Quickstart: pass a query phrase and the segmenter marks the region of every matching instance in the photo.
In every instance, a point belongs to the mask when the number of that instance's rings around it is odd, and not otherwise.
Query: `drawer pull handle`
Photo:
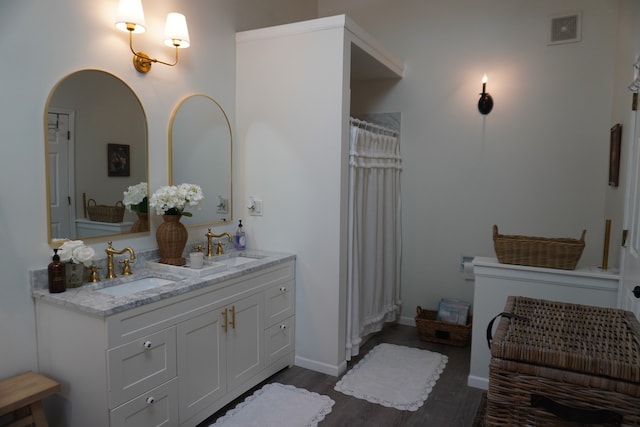
[[[151,396],[150,396],[146,398],[146,403],[149,404],[149,405],[154,403],[155,402],[155,398]]]
[[[230,309],[232,317],[231,323],[231,327],[234,329],[235,329],[236,323],[236,319],[235,306],[232,306]]]
[[[224,321],[221,327],[224,330],[225,334],[228,330],[228,327],[231,326],[234,330],[235,328],[235,306],[231,306],[231,308],[225,308],[222,312],[222,316],[224,317]],[[229,311],[231,314],[231,321],[229,321],[228,317]]]
[[[285,330],[287,327],[286,325],[282,324],[281,323],[280,328],[281,330]]]
[[[285,287],[281,287],[278,289],[282,292],[286,292],[287,290],[287,288]]]
[[[227,316],[228,310],[225,308],[221,313],[224,319],[223,318],[223,323],[221,326],[221,327],[224,331],[226,334],[228,327],[228,320]]]
[[[152,345],[151,341],[146,341],[143,343],[143,347],[147,349],[151,348],[152,346]]]

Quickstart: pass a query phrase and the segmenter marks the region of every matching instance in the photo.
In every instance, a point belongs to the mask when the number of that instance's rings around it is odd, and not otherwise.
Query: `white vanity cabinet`
[[[51,426],[143,427],[148,426],[195,426],[245,391],[282,369],[293,364],[294,350],[295,296],[294,261],[286,261],[208,286],[103,317],[83,313],[44,300],[36,299],[36,307],[40,371],[60,381],[63,387],[57,401],[45,402],[53,415]]]

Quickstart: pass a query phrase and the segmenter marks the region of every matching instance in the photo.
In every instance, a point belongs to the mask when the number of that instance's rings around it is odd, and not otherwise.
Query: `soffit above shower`
[[[279,37],[310,32],[327,30],[344,27],[346,39],[350,41],[351,53],[351,81],[379,79],[401,79],[404,74],[404,61],[397,58],[350,18],[344,14],[266,28],[247,31],[236,33],[236,42]]]
[[[357,24],[352,19],[345,15],[341,15],[336,18],[343,18],[345,28],[351,36],[351,81],[379,79],[399,79],[403,77],[404,73],[404,62],[396,57]]]

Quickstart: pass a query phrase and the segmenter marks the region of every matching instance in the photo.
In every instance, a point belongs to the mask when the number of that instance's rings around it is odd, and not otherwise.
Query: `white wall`
[[[236,0],[237,16],[237,31],[241,31],[267,27],[271,26],[312,19],[317,17],[317,0]]]
[[[174,68],[155,64],[148,75],[138,74],[132,67],[127,35],[114,29],[113,22],[118,2],[114,0],[60,0],[53,2],[45,0],[20,1],[3,1],[0,7],[0,49],[4,58],[0,63],[0,75],[3,81],[0,99],[0,123],[3,154],[0,161],[0,296],[0,379],[30,369],[37,370],[34,314],[28,279],[28,270],[45,268],[51,258],[51,250],[47,242],[45,190],[44,107],[51,90],[62,77],[80,69],[92,68],[105,70],[124,80],[138,95],[146,112],[149,130],[149,177],[152,190],[168,183],[167,147],[169,118],[173,107],[185,96],[195,93],[204,93],[218,100],[230,116],[231,122],[235,122],[235,0],[207,0],[143,2],[148,30],[134,40],[134,46],[164,60],[172,59],[173,52],[161,43],[166,13],[178,10],[187,16],[192,46],[182,51],[179,64]],[[116,247],[132,246],[136,251],[156,247],[155,239],[150,236],[114,241]],[[106,243],[94,245],[98,252],[104,251]],[[194,230],[194,234],[204,234],[205,230]],[[154,230],[158,222],[154,217]]]
[[[402,113],[403,191],[403,261],[402,292],[404,321],[413,322],[416,306],[434,308],[441,297],[472,299],[473,282],[464,281],[459,265],[460,254],[494,256],[491,225],[498,224],[501,233],[578,238],[582,230],[587,229],[587,244],[579,266],[599,265],[602,255],[606,187],[608,180],[608,153],[617,30],[618,0],[543,0],[534,2],[505,0],[463,0],[453,3],[446,0],[319,0],[319,16],[346,13],[406,64],[406,75],[399,83],[382,86],[377,82],[354,87],[353,112],[398,112]],[[583,28],[581,43],[546,46],[549,15],[582,10]],[[484,72],[489,76],[488,89],[496,104],[489,116],[480,115],[476,108],[481,88],[480,81]],[[619,237],[622,226],[619,220],[613,224],[613,237]]]

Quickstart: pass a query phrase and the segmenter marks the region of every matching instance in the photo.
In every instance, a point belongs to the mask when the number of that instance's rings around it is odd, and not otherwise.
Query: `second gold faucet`
[[[231,234],[227,232],[219,234],[213,234],[210,227],[205,235],[207,238],[207,252],[206,257],[214,257],[213,246],[213,239],[227,236],[229,244],[234,240]],[[223,247],[220,241],[217,244],[217,249],[216,254],[219,255],[224,253]]]

